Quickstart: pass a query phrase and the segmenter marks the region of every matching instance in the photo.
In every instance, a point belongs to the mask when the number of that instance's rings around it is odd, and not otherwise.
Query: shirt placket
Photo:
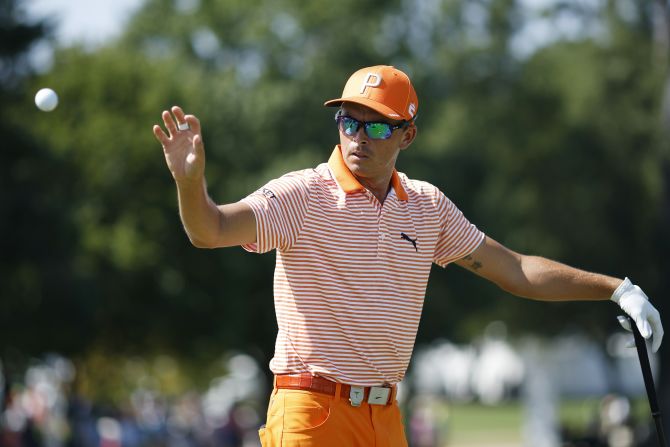
[[[385,256],[385,248],[389,242],[388,240],[389,234],[388,223],[386,217],[388,214],[389,207],[391,206],[391,197],[387,197],[383,205],[377,199],[370,191],[366,192],[368,199],[375,210],[377,218],[377,230],[376,257],[382,260]]]

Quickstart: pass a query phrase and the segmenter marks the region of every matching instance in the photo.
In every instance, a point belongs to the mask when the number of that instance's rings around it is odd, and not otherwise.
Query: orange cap
[[[418,98],[409,78],[405,73],[391,66],[380,65],[360,69],[351,75],[343,90],[342,97],[324,102],[324,106],[339,106],[345,102],[356,103],[370,108],[391,119],[409,121],[415,118],[418,110]]]

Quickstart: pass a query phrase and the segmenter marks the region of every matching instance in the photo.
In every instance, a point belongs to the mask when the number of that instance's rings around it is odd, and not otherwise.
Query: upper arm
[[[265,253],[274,249],[289,250],[298,239],[304,222],[308,212],[311,194],[310,184],[311,172],[303,171],[296,171],[269,182],[263,187],[248,196],[241,201],[248,206],[255,217],[255,228],[254,240],[241,245],[245,250],[257,253]]]
[[[256,217],[251,207],[247,204],[242,202],[217,206],[220,213],[220,226],[219,237],[214,246],[221,247],[237,246],[252,243],[256,241]]]
[[[524,278],[522,266],[522,256],[506,247],[494,240],[486,236],[483,242],[469,255],[455,262],[458,265],[496,284],[500,287],[509,291]]]

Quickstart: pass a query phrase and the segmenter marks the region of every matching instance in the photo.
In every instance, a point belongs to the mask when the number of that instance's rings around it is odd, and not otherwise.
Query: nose
[[[353,140],[360,145],[367,145],[369,142],[368,136],[365,132],[364,126],[360,126],[356,133],[353,136]]]

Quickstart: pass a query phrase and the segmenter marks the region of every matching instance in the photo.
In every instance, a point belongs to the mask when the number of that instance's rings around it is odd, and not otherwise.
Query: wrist
[[[633,290],[635,286],[627,276],[615,290],[612,295],[610,299],[618,304],[623,295]]]
[[[205,185],[205,181],[204,176],[200,176],[192,178],[184,177],[177,179],[175,177],[175,182],[178,189],[183,190],[189,190],[203,188]]]

